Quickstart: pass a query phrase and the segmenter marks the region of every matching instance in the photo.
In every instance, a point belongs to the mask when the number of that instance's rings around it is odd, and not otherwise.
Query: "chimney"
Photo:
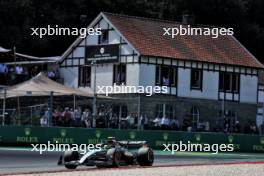
[[[193,25],[195,21],[195,19],[194,15],[187,14],[183,14],[182,17],[182,23],[185,25]]]

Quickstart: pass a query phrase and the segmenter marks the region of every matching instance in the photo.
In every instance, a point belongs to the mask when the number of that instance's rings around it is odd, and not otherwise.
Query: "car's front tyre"
[[[68,169],[76,169],[77,167],[77,165],[75,164],[71,164],[68,162],[74,161],[78,161],[79,159],[79,153],[77,151],[73,151],[69,150],[70,151],[65,151],[64,155],[64,159],[65,167]]]

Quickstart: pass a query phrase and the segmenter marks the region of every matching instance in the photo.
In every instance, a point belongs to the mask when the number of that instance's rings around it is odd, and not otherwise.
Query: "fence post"
[[[49,117],[48,122],[48,126],[51,126],[52,117],[53,107],[53,93],[55,92],[51,91],[50,94],[49,110]]]
[[[2,121],[2,126],[6,125],[5,124],[5,116],[6,102],[6,89],[4,89],[3,103],[3,108]]]

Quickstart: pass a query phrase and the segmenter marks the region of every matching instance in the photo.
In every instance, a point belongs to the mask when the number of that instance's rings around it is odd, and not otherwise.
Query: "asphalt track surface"
[[[62,166],[58,166],[57,163],[59,157],[61,153],[59,152],[47,152],[41,155],[37,152],[33,152],[29,150],[21,149],[0,148],[0,175],[22,174],[29,173],[39,173],[54,172],[58,172],[69,171]],[[264,163],[264,154],[215,154],[187,153],[179,153],[175,155],[172,155],[168,153],[163,153],[159,151],[155,151],[155,161],[154,166],[158,167],[171,166],[190,166],[220,164],[253,162]],[[77,170],[87,170],[91,169],[92,170],[96,169],[96,167],[90,167],[80,166]],[[130,167],[135,167],[133,166],[127,166]]]

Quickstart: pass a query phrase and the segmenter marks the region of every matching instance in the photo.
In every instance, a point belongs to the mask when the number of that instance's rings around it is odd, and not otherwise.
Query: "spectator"
[[[1,63],[0,64],[0,73],[2,74],[6,74],[8,71],[8,69],[6,65]]]
[[[132,115],[131,113],[130,115],[126,117],[127,125],[128,123],[128,128],[133,129],[135,126],[135,119]]]
[[[6,78],[8,70],[7,66],[4,64],[0,63],[0,85],[6,85]]]
[[[86,128],[91,128],[92,122],[91,124],[91,119],[90,118],[91,114],[89,110],[90,109],[85,109],[85,111],[84,111],[82,116],[82,120],[84,123]]]
[[[114,115],[110,116],[110,127],[113,128],[117,128],[118,126],[118,116],[116,114],[112,114]]]
[[[227,133],[229,132],[229,125],[230,124],[226,123],[224,125],[224,132]]]
[[[163,79],[163,85],[169,85],[169,79],[170,78],[166,77],[161,78]]]
[[[48,119],[46,117],[42,117],[40,120],[40,125],[43,127],[48,126]]]
[[[250,133],[253,134],[258,134],[257,127],[255,123],[253,122],[251,122],[250,127]]]
[[[144,120],[144,129],[149,129],[149,119],[145,113]]]
[[[50,114],[49,109],[49,107],[45,112],[41,119],[40,120],[40,124],[42,127],[47,126],[48,126],[49,114]]]
[[[238,120],[235,122],[234,129],[235,134],[236,133],[240,133],[240,124]]]
[[[140,130],[144,130],[145,119],[146,115],[143,116],[142,114],[140,117],[140,123],[139,121],[140,125],[139,126]]]
[[[163,118],[161,120],[161,129],[166,130],[170,129],[169,128],[170,123],[170,119],[165,116],[163,116]]]
[[[53,71],[48,71],[47,75],[50,79],[54,79],[55,77],[55,72]]]
[[[205,122],[205,130],[206,132],[210,131],[210,124],[207,120],[207,122]]]
[[[153,120],[154,124],[154,128],[156,129],[160,129],[161,125],[161,119],[158,115],[158,117],[155,117],[157,118]]]
[[[106,114],[105,118],[106,122],[106,127],[109,128],[110,126],[110,121],[112,117],[112,109],[110,108],[108,108]]]
[[[263,135],[264,133],[264,122],[262,122],[261,126],[260,124],[261,135]]]
[[[70,108],[70,112],[69,110],[70,114],[70,120],[69,124],[70,126],[74,126],[75,122],[75,118],[73,108]]]
[[[37,75],[39,73],[38,66],[34,66],[31,70],[31,74],[30,72],[31,76],[32,77],[33,77]]]
[[[179,130],[179,121],[174,118],[170,120],[170,124],[169,127],[170,125],[170,129],[175,130]]]
[[[12,84],[10,85],[15,84],[16,84],[16,79],[17,77],[15,72],[15,68],[14,67],[10,67],[8,73],[9,71],[8,77],[8,81],[9,79],[8,84]]]
[[[58,108],[56,109],[55,110],[53,114],[53,122],[55,126],[58,126],[60,123],[61,117],[61,113]]]
[[[72,116],[71,112],[70,112],[68,107],[66,107],[64,113],[63,112],[64,122],[65,127],[66,126],[70,126]]]
[[[21,75],[23,72],[23,67],[21,65],[17,65],[15,68],[15,71],[17,75]]]
[[[187,128],[187,132],[192,132],[192,126],[190,124]]]
[[[16,80],[17,78],[16,83],[19,83],[23,81],[23,74],[24,70],[22,66],[21,65],[17,65],[15,68],[15,72],[17,77],[16,76]]]
[[[75,126],[80,126],[82,116],[82,112],[80,107],[76,108],[78,109],[75,109],[74,113],[75,123],[76,121]]]

